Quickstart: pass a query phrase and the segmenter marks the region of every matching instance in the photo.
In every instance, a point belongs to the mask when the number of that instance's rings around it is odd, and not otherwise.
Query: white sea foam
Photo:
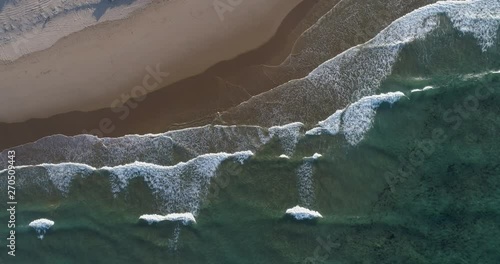
[[[302,207],[301,207],[297,205],[297,206],[294,207],[286,210],[286,214],[289,215],[293,216],[295,219],[300,220],[323,218],[323,217],[319,212],[310,210],[306,208]]]
[[[422,7],[396,20],[371,40],[363,44],[352,48],[323,63],[314,70],[305,78],[291,81],[259,95],[226,112],[229,116],[252,112],[258,124],[267,125],[284,121],[293,121],[312,122],[316,116],[329,112],[333,112],[332,105],[343,107],[366,96],[373,95],[380,86],[383,80],[392,73],[392,69],[403,47],[409,43],[423,39],[438,28],[443,16],[448,17],[453,27],[460,32],[470,34],[476,38],[479,47],[484,51],[490,48],[495,43],[500,20],[500,0],[472,0],[470,1],[453,1],[439,2]],[[312,134],[322,133],[317,130],[308,132]],[[336,130],[331,126],[331,134]]]
[[[62,163],[58,164],[42,163],[44,164],[32,165],[28,165],[14,166],[18,175],[17,180],[18,187],[22,187],[25,184],[35,183],[39,184],[42,188],[47,189],[47,183],[51,182],[64,196],[68,193],[71,182],[76,175],[83,177],[88,176],[97,169],[86,164],[72,163]],[[39,175],[34,176],[29,173],[34,171],[38,168],[45,169],[48,177],[47,179]],[[1,170],[0,174],[4,173],[8,170]],[[3,187],[1,183],[0,187]]]
[[[427,86],[421,89],[415,89],[411,90],[411,93],[414,93],[426,91],[434,89],[436,89],[436,87],[432,86]]]
[[[75,136],[53,135],[37,140],[37,141],[12,148],[15,152],[26,153],[17,157],[16,164],[21,165],[33,165],[47,163],[75,163],[86,164],[96,167],[100,167],[105,165],[112,166],[134,162],[136,160],[140,160],[144,162],[159,164],[173,164],[173,143],[172,139],[164,135],[131,135],[115,138],[101,138],[91,135],[79,135]],[[4,158],[2,154],[0,161]],[[1,153],[4,154],[7,150]]]
[[[338,110],[332,115],[326,119],[318,123],[319,127],[315,128],[312,129],[306,132],[306,135],[313,135],[328,134],[335,135],[339,133],[340,132],[341,124],[341,119],[343,112],[343,108],[342,110]]]
[[[54,221],[48,219],[42,218],[43,219],[38,219],[31,222],[29,225],[31,227],[37,232],[38,236],[39,239],[43,239],[44,235],[45,235],[47,230],[51,228],[54,224]]]
[[[100,153],[101,161],[104,157],[105,161],[103,165],[105,164],[109,166],[134,162],[138,159],[144,162],[159,164],[170,164],[174,162],[173,155],[173,151],[175,143],[172,138],[164,134],[153,135],[150,134],[146,135],[129,135],[117,138],[104,138],[100,139],[98,144],[105,148]]]
[[[288,155],[293,155],[296,146],[299,140],[301,134],[300,133],[302,128],[304,124],[299,122],[295,122],[281,126],[274,126],[269,128],[269,132],[271,137],[275,136],[279,138],[282,147],[284,152]]]
[[[151,224],[159,222],[166,220],[164,215],[154,214],[145,214],[140,216],[139,219],[148,222],[148,224]]]
[[[142,177],[148,185],[155,195],[159,196],[164,202],[163,209],[169,211],[177,209],[184,210],[196,213],[199,207],[199,204],[207,193],[211,178],[213,177],[220,164],[225,160],[231,158],[238,162],[242,163],[254,154],[250,151],[244,151],[231,154],[225,153],[205,154],[188,161],[179,163],[173,166],[160,166],[152,164],[147,164],[138,162],[121,166],[101,168],[110,172],[114,176],[112,182],[112,190],[115,194],[122,191],[127,187],[130,180],[137,177]],[[183,207],[179,208],[180,204]]]
[[[304,158],[307,159],[309,159],[316,160],[322,157],[323,155],[318,153],[314,153],[313,156]]]
[[[497,37],[497,32],[500,25],[500,0],[471,0],[469,1],[442,1],[422,7],[396,20],[370,41],[362,45],[352,48],[321,65],[309,75],[314,83],[317,77],[324,81],[323,75],[331,76],[331,80],[341,83],[339,73],[341,65],[352,62],[352,58],[362,55],[362,50],[369,49],[377,49],[378,57],[371,57],[370,65],[362,64],[355,67],[368,67],[368,71],[360,69],[364,74],[357,76],[367,80],[361,84],[360,90],[373,90],[379,87],[381,81],[392,71],[392,67],[402,47],[406,44],[425,37],[439,27],[439,15],[445,15],[450,19],[454,28],[464,33],[471,33],[477,40],[484,52],[493,45]],[[334,90],[341,89],[343,88],[335,85]]]
[[[254,154],[250,150],[233,153],[215,153],[202,155],[186,162],[181,162],[172,166],[165,166],[141,162],[136,162],[129,164],[111,167],[103,167],[99,169],[84,164],[66,163],[17,166],[18,186],[22,188],[26,184],[37,184],[43,189],[52,184],[64,195],[68,193],[73,179],[77,176],[86,177],[96,171],[109,172],[112,192],[116,195],[126,189],[131,179],[142,177],[154,194],[164,202],[161,210],[166,212],[173,211],[184,211],[196,213],[200,202],[207,194],[210,181],[223,161],[230,159],[241,164]]]
[[[16,165],[32,165],[46,163],[81,163],[96,167],[109,166],[115,166],[132,163],[136,161],[161,165],[172,165],[180,161],[177,157],[192,158],[215,151],[230,153],[247,150],[255,151],[270,140],[271,136],[266,128],[255,126],[215,126],[207,125],[207,126],[171,131],[159,134],[131,135],[115,138],[101,138],[91,135],[66,136],[62,135],[49,136],[36,141],[9,149],[27,154],[17,157]],[[8,164],[6,150],[0,153],[0,169]]]
[[[497,31],[500,24],[500,2],[496,0],[470,0],[468,1],[442,1],[422,7],[406,15],[392,23],[389,27],[380,33],[370,44],[379,46],[404,44],[414,40],[423,38],[430,32],[436,28],[439,24],[436,18],[442,14],[446,15],[451,21],[455,29],[465,33],[471,33],[478,41],[478,43],[484,51],[493,45],[497,37]]]
[[[65,194],[69,192],[70,185],[72,180],[74,179],[75,175],[79,175],[84,177],[90,175],[96,168],[83,164],[67,163],[62,165],[56,164],[57,165],[51,164],[45,164],[41,165],[47,170],[51,181],[59,190]]]
[[[177,222],[181,222],[185,225],[188,225],[196,222],[195,218],[192,213],[174,213],[166,215],[150,214],[151,215],[146,214],[139,217],[139,219],[146,221],[150,225],[154,223],[165,221]]]
[[[394,93],[390,93],[365,97],[349,106],[344,112],[342,119],[342,130],[348,142],[352,145],[356,145],[363,139],[365,134],[372,126],[376,111],[376,110],[382,103],[386,102],[392,104],[399,100],[401,98],[405,96],[402,92],[396,92]]]
[[[284,159],[290,159],[290,157],[284,154],[283,154],[279,156],[279,158]]]
[[[187,151],[193,157],[212,152],[215,150],[223,152],[234,152],[246,150],[252,150],[254,151],[266,143],[271,139],[267,129],[256,126],[247,126],[243,125],[233,126],[208,125],[201,127],[189,128],[171,131],[164,133],[164,135],[172,138],[176,146],[181,147]]]
[[[345,109],[341,110],[337,110],[334,114],[325,120],[318,123],[318,127],[312,129],[306,132],[307,135],[315,135],[328,134],[335,135],[341,133],[343,133],[347,141],[352,145],[356,145],[363,139],[366,132],[372,127],[377,108],[383,103],[393,104],[405,96],[402,92],[390,92],[390,93],[368,96],[364,97],[360,100],[352,104]]]
[[[181,229],[181,228],[178,224],[174,229],[173,234],[173,236],[170,240],[169,238],[169,249],[176,252],[178,243],[180,237]]]

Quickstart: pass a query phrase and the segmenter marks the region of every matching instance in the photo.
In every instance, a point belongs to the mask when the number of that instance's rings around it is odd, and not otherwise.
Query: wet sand
[[[33,141],[42,137],[54,134],[74,135],[84,133],[90,133],[102,136],[114,137],[129,134],[159,133],[169,130],[208,124],[225,124],[218,117],[217,112],[222,112],[247,100],[252,96],[264,92],[290,80],[303,77],[322,62],[350,47],[368,40],[396,18],[426,3],[424,0],[413,0],[404,4],[399,0],[391,0],[394,5],[386,5],[380,0],[371,4],[376,8],[387,7],[386,11],[381,13],[388,15],[378,17],[370,10],[363,10],[364,0],[346,0],[339,2],[335,0],[317,1],[304,1],[289,14],[271,40],[260,48],[244,54],[232,60],[219,63],[202,74],[179,81],[147,96],[143,101],[137,102],[133,100],[124,108],[112,110],[108,108],[90,112],[71,112],[44,119],[35,119],[27,122],[8,124],[0,124],[0,133],[10,139],[7,143],[0,141],[0,149]],[[345,39],[341,43],[329,40],[341,38]],[[317,20],[321,17],[321,23],[310,28]],[[272,66],[276,61],[285,61],[278,65]],[[355,35],[350,33],[359,31],[364,34]],[[303,35],[298,33],[308,29]],[[366,23],[371,24],[365,28]]]
[[[301,0],[264,0],[232,2],[234,6],[230,6],[224,1],[172,0],[174,1],[157,1],[123,20],[111,21],[92,26],[63,38],[48,49],[28,54],[13,62],[0,65],[1,92],[0,105],[0,122],[19,122],[34,118],[43,118],[72,111],[89,111],[114,106],[125,102],[128,98],[144,94],[200,73],[220,61],[231,59],[263,44],[273,36],[284,18]],[[134,91],[130,90],[137,86],[144,86]],[[221,3],[216,9],[214,3]]]
[[[316,67],[322,62],[350,47],[364,42],[371,38],[394,19],[424,4],[425,0],[413,0],[409,3],[401,5],[400,0],[391,0],[399,5],[397,11],[392,13],[393,5],[384,5],[382,1],[376,1],[375,6],[386,6],[390,16],[377,17],[371,10],[363,10],[364,0],[345,0],[340,2],[334,0],[304,1],[293,10],[284,21],[273,38],[269,42],[258,49],[244,54],[232,60],[219,63],[202,74],[179,81],[149,95],[142,101],[138,102],[134,100],[129,101],[125,108],[113,110],[108,108],[90,112],[71,112],[44,119],[35,119],[27,122],[8,124],[0,124],[0,133],[9,138],[9,142],[0,142],[0,149],[33,141],[42,137],[54,134],[74,135],[84,133],[89,133],[101,136],[113,137],[134,134],[159,133],[169,130],[208,124],[225,124],[218,117],[217,112],[222,112],[247,100],[252,96],[264,92],[292,79],[300,78]],[[363,34],[353,35],[342,42],[330,41],[361,30]],[[370,26],[364,29],[360,21],[371,21]],[[322,24],[311,27],[320,16]],[[271,66],[276,61],[285,61],[279,65]],[[350,11],[355,15],[344,14],[344,11]],[[300,35],[303,30],[307,30],[304,34]]]
[[[299,34],[293,33],[318,1],[304,1],[291,11],[282,22],[274,36],[265,44],[259,48],[243,54],[231,60],[221,62],[201,74],[177,82],[146,96],[144,101],[138,102],[133,101],[125,105],[129,110],[129,115],[124,118],[124,111],[114,112],[109,108],[87,112],[74,111],[69,113],[59,114],[49,118],[40,118],[18,123],[0,123],[0,134],[9,140],[0,140],[0,149],[31,142],[48,135],[59,134],[74,135],[84,133],[92,133],[101,136],[113,137],[136,133],[140,134],[161,132],[170,129],[212,122],[212,115],[217,111],[221,111],[248,98],[248,93],[241,89],[236,89],[225,83],[217,76],[226,76],[235,74],[253,65],[263,64],[273,60],[283,60],[289,53]],[[101,129],[101,124],[104,120],[105,129]],[[108,129],[108,120],[112,129]]]

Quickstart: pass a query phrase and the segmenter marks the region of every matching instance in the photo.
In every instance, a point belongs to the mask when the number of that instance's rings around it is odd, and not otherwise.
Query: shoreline
[[[35,118],[46,118],[59,114],[74,111],[86,112],[109,107],[118,99],[123,103],[128,100],[121,95],[130,92],[131,87],[142,84],[145,75],[149,72],[147,68],[159,68],[170,75],[160,83],[158,88],[167,86],[178,81],[201,73],[220,61],[230,60],[267,42],[276,32],[283,19],[301,0],[274,0],[271,4],[264,0],[243,3],[224,13],[222,22],[211,1],[203,5],[193,0],[183,1],[155,2],[124,19],[104,22],[69,35],[61,39],[48,49],[32,53],[6,65],[0,65],[0,77],[3,81],[2,94],[0,101],[0,121],[7,123],[20,122]],[[17,103],[15,110],[12,102],[23,102],[21,107]],[[261,16],[260,21],[255,21],[254,16]]]
[[[302,22],[317,3],[312,1],[303,1],[290,12],[278,27],[277,32],[268,42],[255,49],[239,55],[235,58],[217,63],[201,74],[184,79],[152,93],[135,109],[131,110],[130,115],[126,120],[120,120],[117,115],[108,108],[87,112],[74,111],[60,114],[47,118],[35,118],[24,122],[8,123],[0,123],[0,133],[10,140],[0,142],[0,148],[3,149],[35,141],[41,138],[55,134],[74,135],[81,134],[84,129],[90,131],[99,127],[99,121],[103,118],[110,118],[116,127],[113,132],[106,134],[106,137],[114,137],[132,134],[160,133],[173,129],[184,128],[191,125],[195,126],[208,123],[206,117],[214,111],[212,107],[214,103],[223,108],[225,104],[232,105],[230,97],[240,91],[230,89],[226,92],[225,88],[221,88],[221,83],[217,83],[215,77],[229,74],[233,71],[239,71],[244,68],[262,64],[273,58],[276,58],[276,50],[281,51],[286,47],[291,47],[290,41],[295,42],[293,32]],[[162,110],[158,113],[154,110],[160,108]]]
[[[313,20],[325,6],[323,1],[303,1],[292,10],[283,21],[273,38],[267,43],[254,50],[240,55],[234,59],[219,62],[201,74],[195,75],[162,88],[147,96],[144,101],[138,102],[134,99],[127,102],[130,111],[117,113],[108,108],[87,112],[73,111],[42,119],[32,119],[26,122],[12,123],[0,123],[0,133],[11,140],[2,144],[0,148],[4,148],[34,141],[43,137],[55,134],[62,134],[70,136],[85,133],[103,135],[107,137],[118,137],[129,134],[161,133],[166,131],[210,124],[225,124],[218,117],[217,112],[222,112],[234,107],[253,96],[281,84],[281,78],[275,79],[267,70],[266,63],[281,58],[279,53],[294,46],[292,54],[286,54],[288,58],[298,56],[295,52],[301,49],[300,56],[307,56],[304,45],[312,41],[311,37],[328,38],[314,29],[320,29],[317,23],[310,27],[305,27],[309,21]],[[333,0],[329,4],[335,7],[331,10],[324,10],[325,14],[320,20],[323,26],[334,31],[333,35],[337,35],[339,28],[332,26],[347,20],[336,12],[339,8]],[[288,77],[301,77],[299,72],[314,66],[308,64],[290,72]],[[416,0],[410,6],[403,5],[399,13],[410,11],[424,1]],[[327,57],[335,56],[343,47],[333,43]],[[393,18],[379,18],[379,27],[391,22]],[[274,66],[285,73],[293,65]],[[307,30],[297,38],[293,38],[301,28]],[[371,33],[365,36],[376,35],[376,29],[371,28]],[[351,30],[359,29],[358,25],[352,25]],[[354,8],[361,3],[353,2]],[[349,44],[356,45],[348,38]]]

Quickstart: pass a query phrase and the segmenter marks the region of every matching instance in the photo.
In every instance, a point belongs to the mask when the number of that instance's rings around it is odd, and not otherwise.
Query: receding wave
[[[323,217],[319,212],[308,209],[303,207],[297,206],[294,207],[286,210],[286,214],[291,216],[298,220],[309,220]]]
[[[238,106],[223,113],[222,118],[227,122],[243,123],[270,126],[277,123],[299,121],[307,124],[317,121],[318,117],[327,115],[365,96],[373,95],[379,88],[383,80],[392,73],[392,69],[401,51],[407,44],[424,39],[441,25],[443,16],[450,20],[453,29],[465,34],[470,34],[476,38],[477,44],[483,52],[489,49],[497,39],[497,32],[500,21],[500,3],[495,0],[453,1],[439,2],[418,9],[398,19],[371,40],[364,44],[352,48],[325,62],[303,79],[294,80],[254,97]]]
[[[86,164],[94,167],[113,166],[130,163],[137,161],[161,165],[172,165],[180,161],[184,161],[207,153],[224,152],[230,153],[247,150],[255,151],[275,137],[279,140],[285,153],[289,155],[293,154],[303,123],[293,123],[282,126],[275,126],[268,129],[256,126],[227,126],[211,125],[172,131],[160,134],[132,135],[115,138],[101,138],[91,135],[66,136],[62,135],[56,135],[43,138],[35,142],[8,149],[23,153],[16,158],[16,165],[33,165],[47,163],[77,163]],[[8,164],[6,160],[6,149],[0,154],[0,163]]]
[[[262,145],[268,142],[272,136],[266,129],[255,126],[206,126],[173,131],[160,134],[132,135],[115,138],[101,138],[91,135],[66,136],[62,135],[56,135],[43,138],[35,142],[16,147],[11,149],[23,154],[16,157],[16,165],[33,165],[47,163],[77,163],[86,164],[94,167],[113,166],[131,163],[137,161],[161,165],[172,165],[180,161],[184,161],[204,154],[218,152],[226,152],[230,153],[247,150],[254,151]],[[0,155],[1,164],[7,164],[5,155]],[[6,154],[6,150],[1,154]]]

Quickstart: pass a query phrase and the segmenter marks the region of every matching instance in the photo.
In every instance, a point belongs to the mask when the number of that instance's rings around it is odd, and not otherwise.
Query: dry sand
[[[46,49],[56,43],[59,39],[72,33],[77,32],[87,27],[107,21],[117,20],[126,17],[135,11],[139,10],[152,2],[152,0],[122,0],[118,1],[108,0],[39,0],[35,1],[31,0],[18,0],[14,1],[4,0],[0,2],[0,60],[5,61],[12,61],[26,54]]]
[[[104,22],[84,29],[61,39],[48,49],[28,54],[12,62],[0,65],[0,122],[18,122],[33,118],[42,118],[74,110],[87,111],[108,107],[117,102],[125,102],[135,86],[142,86],[144,77],[149,75],[148,83],[153,86],[157,79],[162,79],[159,88],[201,72],[219,61],[226,60],[257,47],[264,43],[272,37],[283,19],[301,0],[243,0],[239,1],[215,0],[219,3],[234,3],[220,16],[216,11],[213,1],[187,0],[173,0],[166,2],[162,1],[154,2],[143,9],[122,20]],[[149,72],[158,67],[163,72],[168,72],[168,77],[155,76]],[[56,19],[48,20],[45,24],[60,22]]]

